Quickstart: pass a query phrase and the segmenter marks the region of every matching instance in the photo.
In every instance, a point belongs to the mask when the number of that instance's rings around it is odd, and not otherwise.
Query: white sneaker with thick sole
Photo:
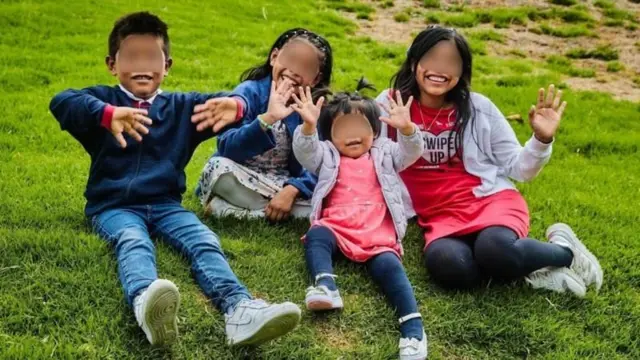
[[[324,284],[319,286],[307,288],[305,300],[306,308],[312,311],[319,311],[339,309],[343,309],[343,301],[338,290],[331,291]]]
[[[178,336],[177,321],[177,314],[180,303],[180,295],[178,289],[175,284],[168,280],[158,279],[151,283],[148,288],[134,299],[134,310],[135,316],[139,325],[145,333],[148,340],[152,345],[168,345],[174,342]]]
[[[564,267],[552,268],[548,267],[533,272],[525,277],[526,282],[530,284],[535,289],[546,289],[561,293],[567,292],[567,290],[579,297],[584,297],[586,294],[586,286],[582,278],[571,269]]]
[[[594,283],[598,292],[603,284],[603,271],[597,259],[578,238],[569,225],[561,223],[557,223],[549,227],[546,232],[547,239],[552,243],[568,248],[572,251],[574,258],[570,268],[581,277],[587,287]]]
[[[301,311],[299,307],[291,302],[287,302],[280,304],[269,304],[262,300],[244,300],[237,304],[233,312],[229,315],[225,315],[225,326],[228,344],[232,346],[255,345],[268,341],[281,336],[293,330],[299,322],[301,317]]]
[[[427,359],[428,352],[427,347],[427,337],[425,332],[423,330],[422,341],[414,338],[401,338],[399,342],[399,356],[400,360],[423,360]]]

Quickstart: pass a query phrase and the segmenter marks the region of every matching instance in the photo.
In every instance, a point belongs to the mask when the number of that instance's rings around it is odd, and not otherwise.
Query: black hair
[[[163,42],[163,51],[166,58],[169,58],[170,46],[170,42],[168,34],[168,26],[159,17],[148,12],[136,12],[124,16],[116,21],[112,30],[109,36],[108,47],[109,57],[114,58],[119,49],[121,43],[128,35],[140,35],[147,34],[162,38]]]
[[[270,57],[274,50],[281,49],[288,42],[297,38],[306,40],[316,47],[322,54],[322,62],[320,70],[321,78],[317,85],[312,90],[312,94],[314,99],[330,94],[329,86],[330,86],[333,63],[333,58],[332,49],[328,41],[321,36],[313,32],[303,28],[295,28],[286,31],[279,36],[274,43],[271,48],[265,63],[248,69],[241,74],[240,81],[255,80],[263,79],[271,75],[273,68],[270,63]]]
[[[411,95],[418,101],[420,97],[420,90],[415,78],[415,70],[422,57],[432,48],[441,41],[454,41],[462,60],[462,72],[458,84],[446,94],[445,100],[455,105],[456,113],[456,121],[453,129],[456,135],[455,143],[457,150],[461,150],[466,129],[468,124],[472,125],[471,130],[473,135],[473,124],[475,120],[473,106],[470,95],[470,89],[472,73],[472,55],[468,44],[464,37],[452,28],[445,28],[438,25],[429,25],[426,29],[419,33],[413,41],[407,53],[407,57],[400,69],[391,79],[391,87],[396,90],[400,90],[403,100],[407,101]]]
[[[370,124],[373,130],[374,138],[377,138],[380,134],[381,129],[380,112],[378,105],[374,100],[361,94],[360,91],[364,89],[376,90],[366,79],[361,78],[358,83],[356,91],[352,93],[346,92],[337,93],[322,109],[318,122],[319,135],[321,139],[332,141],[331,130],[335,119],[339,116],[343,114],[360,113],[366,117]]]

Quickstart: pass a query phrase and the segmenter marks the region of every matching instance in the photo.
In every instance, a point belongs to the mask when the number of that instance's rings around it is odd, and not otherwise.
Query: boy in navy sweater
[[[157,277],[153,236],[160,237],[186,255],[192,262],[192,269],[197,281],[211,301],[225,314],[226,334],[230,345],[257,344],[285,334],[296,326],[300,318],[300,309],[293,303],[273,304],[253,299],[231,270],[224,256],[218,237],[193,214],[181,207],[181,197],[186,187],[184,168],[201,142],[215,135],[214,131],[191,121],[194,107],[225,94],[171,93],[161,91],[159,87],[172,64],[167,25],[154,15],[144,12],[127,15],[117,21],[109,37],[109,52],[106,63],[111,73],[119,79],[116,87],[97,86],[79,90],[67,90],[55,95],[49,108],[62,127],[79,141],[91,157],[90,173],[85,193],[87,201],[85,212],[92,222],[95,232],[115,248],[120,278],[127,301],[133,308],[138,323],[152,344],[169,344],[177,338],[176,316],[180,301],[178,289],[172,282]]]

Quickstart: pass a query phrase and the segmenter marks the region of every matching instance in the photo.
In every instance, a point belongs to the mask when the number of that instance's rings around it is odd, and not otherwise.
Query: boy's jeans
[[[95,232],[115,247],[120,279],[128,303],[133,305],[133,300],[157,278],[155,251],[151,236],[159,236],[187,256],[192,263],[192,270],[198,283],[216,307],[226,314],[231,311],[240,300],[252,298],[249,292],[239,281],[232,271],[223,253],[218,237],[198,219],[196,215],[184,209],[177,201],[154,205],[134,205],[105,211],[92,218],[92,224]]]

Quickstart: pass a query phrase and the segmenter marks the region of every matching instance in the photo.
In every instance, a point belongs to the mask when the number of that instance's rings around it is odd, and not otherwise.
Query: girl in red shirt
[[[456,30],[431,25],[414,39],[405,62],[392,80],[394,89],[401,91],[404,100],[412,96],[416,99],[411,109],[411,120],[422,130],[426,146],[422,158],[401,174],[418,218],[418,224],[424,229],[426,266],[432,278],[445,287],[468,288],[478,284],[483,275],[507,279],[525,278],[534,287],[563,292],[567,290],[579,296],[584,296],[587,286],[595,282],[597,289],[602,285],[602,271],[598,262],[566,224],[555,224],[547,232],[549,243],[527,238],[529,230],[529,214],[526,202],[507,177],[526,182],[536,176],[550,156],[552,143],[566,103],[561,101],[561,91],[555,92],[552,84],[545,98],[544,88],[539,91],[537,105],[530,108],[529,119],[534,135],[523,148],[504,117],[486,97],[470,92],[472,57],[466,40]],[[388,94],[384,93],[377,99],[383,103]],[[394,137],[393,129],[389,129],[388,136]]]

